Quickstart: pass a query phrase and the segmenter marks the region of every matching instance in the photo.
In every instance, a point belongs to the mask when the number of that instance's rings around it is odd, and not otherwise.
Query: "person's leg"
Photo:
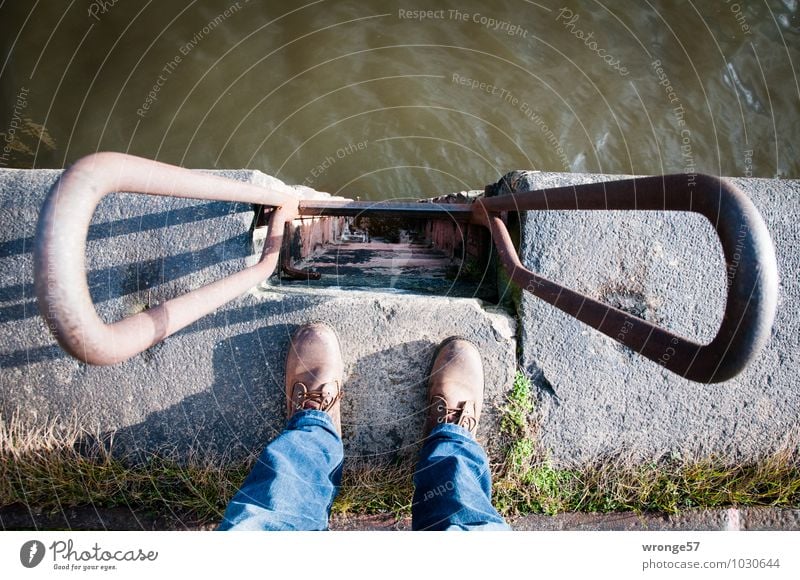
[[[463,339],[452,338],[444,341],[437,351],[428,387],[428,412],[425,430],[428,434],[420,453],[414,477],[415,490],[412,508],[412,528],[416,530],[506,530],[510,529],[491,503],[491,478],[487,456],[475,439],[483,398],[483,370],[479,352],[473,344]]]
[[[322,323],[300,327],[292,337],[286,363],[286,388],[288,424],[286,430],[267,446],[241,488],[228,505],[220,530],[319,530],[327,528],[330,507],[338,491],[344,454],[341,439],[340,405],[344,367],[337,337],[333,329]]]
[[[510,529],[491,503],[491,477],[487,456],[481,447],[466,429],[453,424],[444,424],[435,428],[427,438],[420,452],[414,478],[415,489],[412,507],[412,528],[416,530],[506,530]]]
[[[327,528],[329,511],[340,485],[343,456],[342,442],[329,415],[323,411],[307,410],[293,415],[284,431],[266,447],[242,486],[229,503],[219,530],[322,530]]]

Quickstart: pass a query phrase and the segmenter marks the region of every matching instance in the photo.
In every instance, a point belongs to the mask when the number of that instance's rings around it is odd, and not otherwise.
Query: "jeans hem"
[[[467,429],[458,425],[450,423],[443,423],[436,426],[430,433],[426,439],[433,439],[439,436],[444,436],[451,439],[454,438],[476,442],[476,440]]]
[[[331,417],[327,412],[312,409],[308,409],[294,413],[287,423],[287,429],[292,430],[312,426],[318,426],[323,427],[335,434],[340,439],[339,435]]]

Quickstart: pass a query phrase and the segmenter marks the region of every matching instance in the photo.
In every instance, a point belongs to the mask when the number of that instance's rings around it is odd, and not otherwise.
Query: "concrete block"
[[[89,430],[115,434],[114,443],[119,452],[146,453],[161,449],[185,457],[191,449],[234,457],[257,453],[284,425],[283,365],[290,335],[299,324],[322,319],[335,327],[341,338],[348,375],[342,411],[347,456],[386,459],[413,453],[421,437],[427,368],[437,343],[455,333],[474,340],[483,351],[487,381],[486,415],[481,438],[489,446],[495,445],[498,428],[497,411],[516,369],[516,337],[514,320],[502,311],[494,311],[478,300],[388,293],[284,288],[275,280],[232,302],[133,359],[111,367],[92,367],[74,360],[59,349],[39,316],[33,293],[31,248],[39,206],[59,171],[0,170],[0,209],[4,225],[0,237],[0,414],[5,421],[16,415],[29,425],[75,417]],[[244,205],[127,195],[108,196],[94,217],[87,250],[88,278],[99,313],[108,322],[240,270],[252,258],[251,209]],[[222,175],[275,188],[290,187],[257,171],[231,171]]]
[[[790,440],[796,447],[800,423],[800,384],[796,379],[800,366],[800,319],[796,306],[800,293],[798,270],[800,244],[797,228],[800,181],[757,179],[732,180],[749,195],[766,220],[776,247],[780,280],[778,311],[770,343],[744,372],[729,382],[709,386],[684,380],[525,292],[519,305],[522,365],[538,387],[538,409],[541,441],[556,465],[572,465],[620,453],[638,461],[668,456],[721,456],[740,461],[755,461]],[[705,343],[714,336],[724,310],[725,268],[720,245],[710,224],[701,215],[672,212],[634,212],[545,211],[526,213],[522,221],[522,259],[527,267],[547,278]],[[524,172],[506,180],[518,191],[617,179],[621,176]]]

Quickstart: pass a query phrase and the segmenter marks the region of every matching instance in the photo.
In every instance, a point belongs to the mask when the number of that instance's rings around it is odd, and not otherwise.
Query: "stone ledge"
[[[752,507],[705,510],[688,510],[676,515],[625,512],[600,514],[588,513],[566,513],[550,516],[537,514],[510,519],[509,523],[514,531],[794,531],[800,530],[800,510],[779,508]],[[57,513],[45,513],[20,505],[0,507],[0,530],[80,530],[141,531],[145,530],[196,531],[215,529],[216,524],[200,524],[191,513],[173,513],[168,517],[156,517],[122,508],[100,508],[96,505],[67,508]],[[371,515],[332,515],[329,529],[337,531],[410,531],[411,517],[397,518],[388,514]]]
[[[797,446],[800,427],[800,332],[798,265],[800,261],[800,240],[797,233],[800,180],[733,179],[761,211],[775,242],[780,280],[778,308],[771,340],[758,358],[740,376],[722,384],[700,385],[680,378],[525,292],[519,305],[521,350],[521,363],[538,387],[539,438],[555,464],[565,466],[619,453],[635,461],[646,461],[663,456],[696,457],[727,457],[734,461],[756,461],[786,443]],[[618,307],[623,307],[681,334],[707,341],[714,336],[724,309],[725,268],[720,246],[710,225],[702,216],[686,213],[557,211],[527,212],[522,221],[522,258],[526,266],[546,277]],[[622,176],[524,172],[523,178],[513,180],[519,191],[618,179]]]
[[[111,367],[86,366],[63,353],[46,329],[33,298],[31,247],[39,206],[59,171],[0,170],[0,207],[5,225],[0,242],[0,412],[5,420],[15,415],[30,425],[77,416],[88,431],[115,432],[115,443],[120,450],[139,452],[168,449],[184,455],[192,448],[239,457],[256,452],[284,426],[283,362],[293,328],[312,319],[332,323],[341,337],[348,377],[342,411],[347,455],[382,460],[414,452],[421,436],[426,373],[435,345],[455,333],[471,339],[481,347],[486,367],[487,397],[484,443],[493,447],[498,429],[496,411],[516,372],[514,319],[500,311],[490,311],[478,300],[377,292],[287,290],[276,285],[255,289],[131,360]],[[242,269],[252,252],[252,209],[243,205],[119,194],[105,198],[94,218],[87,253],[92,294],[102,318],[111,321]],[[289,188],[277,180],[254,171],[225,171],[224,176],[276,188]],[[326,195],[303,187],[303,195]]]
[[[800,531],[800,510],[794,509],[753,507],[705,510],[688,510],[676,515],[625,512],[600,514],[588,513],[565,513],[552,516],[537,514],[510,519],[509,524],[514,531],[745,531]],[[398,519],[389,515],[365,516],[335,516],[331,518],[330,529],[344,531],[352,530],[369,531],[407,531],[411,529],[411,518]]]

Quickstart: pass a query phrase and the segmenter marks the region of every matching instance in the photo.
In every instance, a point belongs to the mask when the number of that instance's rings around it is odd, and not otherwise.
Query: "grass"
[[[531,513],[555,514],[568,511],[589,512],[608,512],[623,511],[677,513],[685,509],[736,506],[800,507],[800,452],[796,437],[788,437],[786,443],[771,455],[755,463],[743,464],[721,458],[673,458],[642,464],[622,456],[602,458],[574,469],[555,468],[544,450],[537,448],[537,428],[533,416],[533,386],[522,373],[518,372],[502,413],[501,430],[505,440],[503,457],[495,470],[494,503],[504,515],[521,515]]]
[[[502,411],[501,424],[501,432],[505,435],[518,439],[527,437],[530,426],[529,416],[534,409],[532,386],[530,381],[522,372],[517,372],[513,381],[511,390],[507,396],[507,403]]]
[[[753,464],[741,464],[718,458],[673,458],[642,464],[621,456],[602,459],[573,469],[555,468],[538,443],[533,386],[521,372],[515,379],[502,410],[501,425],[502,444],[498,455],[492,458],[494,504],[506,517],[533,513],[554,514],[571,511],[594,512],[628,511],[677,513],[685,509],[736,506],[800,507],[800,452],[795,437],[771,455]],[[191,513],[193,521],[213,525],[220,520],[227,502],[241,484],[256,458],[234,461],[224,457],[208,457],[196,452],[180,461],[167,454],[153,454],[144,461],[131,462],[110,452],[108,444],[85,445],[85,441],[98,441],[97,437],[78,428],[78,421],[32,429],[14,417],[8,421],[0,420],[0,508],[20,503],[42,512],[55,512],[89,504],[99,508],[124,508],[158,517]],[[378,464],[363,462],[349,465],[345,471],[341,491],[331,511],[337,514],[391,513],[399,517],[410,514],[413,463]]]
[[[600,512],[625,511],[675,513],[688,509],[745,506],[800,507],[800,469],[796,453],[783,450],[756,464],[727,464],[709,459],[702,461],[675,461],[639,466],[623,461],[608,460],[576,470],[555,469],[546,462],[531,466],[523,475],[501,476],[495,484],[495,502],[506,515],[532,513],[554,514],[567,511]]]
[[[34,429],[23,426],[22,422],[15,418],[8,422],[0,419],[0,507],[21,504],[43,511],[58,511],[89,504],[99,508],[130,507],[141,513],[156,515],[178,512],[192,514],[201,522],[219,521],[227,502],[242,482],[252,466],[252,460],[237,463],[203,458],[195,453],[181,463],[167,456],[151,455],[143,462],[132,462],[112,455],[106,445],[85,446],[84,441],[99,439],[80,429],[76,421],[63,425],[50,425]]]
[[[410,515],[413,490],[412,476],[414,465],[407,461],[394,464],[378,465],[364,461],[349,466],[344,470],[341,489],[332,507],[331,513],[341,515],[390,513],[397,517]]]

